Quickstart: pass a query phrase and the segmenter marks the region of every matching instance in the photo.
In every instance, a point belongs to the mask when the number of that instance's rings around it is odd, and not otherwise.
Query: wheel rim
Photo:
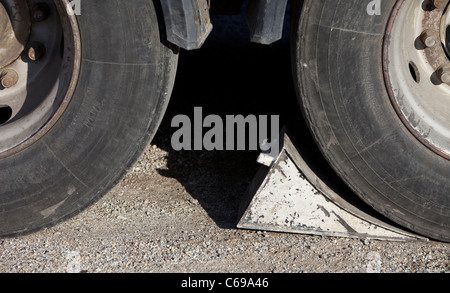
[[[70,102],[77,80],[80,66],[81,42],[75,15],[67,10],[69,0],[56,1],[50,0],[29,1],[21,0],[0,0],[0,81],[0,157],[8,156],[30,145],[39,139],[55,124]]]
[[[392,103],[402,121],[415,137],[424,145],[446,159],[450,159],[450,22],[450,15],[449,0],[406,1],[402,0],[397,3],[393,12],[387,29],[383,60],[385,77]]]

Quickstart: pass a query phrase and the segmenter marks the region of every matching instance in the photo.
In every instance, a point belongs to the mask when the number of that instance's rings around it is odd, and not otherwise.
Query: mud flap
[[[406,231],[387,220],[360,201],[356,197],[349,189],[341,189],[318,173],[313,171],[302,156],[301,152],[291,140],[287,132],[284,128],[280,135],[280,153],[273,159],[263,152],[257,160],[263,164],[257,173],[247,191],[246,197],[242,203],[239,220],[237,227],[243,229],[262,230],[269,231],[342,237],[398,241],[428,241],[427,238]]]

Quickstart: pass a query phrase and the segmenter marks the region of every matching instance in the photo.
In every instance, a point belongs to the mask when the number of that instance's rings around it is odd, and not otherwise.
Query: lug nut
[[[437,74],[441,82],[444,83],[449,84],[450,82],[450,66],[443,66],[445,67],[441,67],[437,72]]]
[[[423,43],[426,47],[434,47],[439,41],[439,37],[436,31],[432,30],[426,30],[421,34],[420,38]]]
[[[31,13],[33,21],[38,22],[44,21],[48,17],[50,10],[49,6],[47,4],[43,3],[38,3],[40,4],[36,4],[32,9],[32,13]]]
[[[28,51],[27,53],[30,60],[35,61],[39,60],[41,58],[45,55],[45,46],[40,43],[36,42],[34,42],[29,46]]]
[[[432,2],[434,7],[440,9],[444,7],[446,1],[444,0],[433,0]]]
[[[15,70],[11,69],[5,69],[0,73],[1,85],[5,88],[9,88],[13,86],[18,82],[18,78],[19,78],[18,74]]]

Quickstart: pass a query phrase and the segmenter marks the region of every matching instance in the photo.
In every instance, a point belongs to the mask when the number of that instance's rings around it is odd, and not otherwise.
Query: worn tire
[[[305,0],[301,10],[296,10],[296,23],[294,24],[293,53],[294,78],[296,82],[300,104],[309,127],[321,151],[335,171],[363,200],[381,213],[403,226],[433,239],[450,242],[450,161],[435,153],[418,141],[404,125],[392,106],[386,87],[383,75],[383,43],[388,20],[396,1],[392,0],[382,1],[381,15],[370,16],[366,13],[368,1]]]
[[[80,75],[71,102],[57,122],[44,136],[26,148],[9,156],[0,158],[0,236],[9,236],[31,232],[56,223],[79,212],[110,190],[136,161],[155,133],[165,111],[174,82],[177,60],[177,50],[163,44],[156,10],[152,1],[144,0],[110,1],[101,0],[97,1],[82,1],[82,14],[77,16],[82,42],[82,58]]]

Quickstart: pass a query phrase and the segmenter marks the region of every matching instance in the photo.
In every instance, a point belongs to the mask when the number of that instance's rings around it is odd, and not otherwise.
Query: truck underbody
[[[165,112],[175,80],[179,50],[200,50],[213,28],[209,15],[240,13],[244,8],[251,42],[269,45],[281,39],[287,12],[290,18],[293,79],[303,117],[322,156],[348,188],[370,207],[406,229],[436,240],[450,241],[450,14],[449,0],[406,1],[402,0],[343,1],[329,0],[280,1],[272,0],[181,0],[78,1],[60,0],[0,0],[0,236],[9,236],[32,232],[59,222],[81,211],[110,190],[136,161],[153,137]]]

